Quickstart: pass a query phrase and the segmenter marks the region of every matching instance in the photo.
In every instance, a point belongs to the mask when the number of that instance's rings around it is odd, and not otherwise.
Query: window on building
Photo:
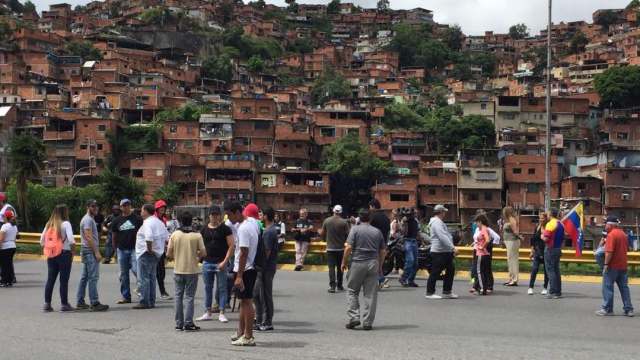
[[[428,174],[428,175],[432,177],[436,177],[439,176],[440,172],[438,169],[429,169]]]
[[[204,147],[210,147],[211,145],[211,140],[204,140],[202,143]]]
[[[404,202],[409,201],[409,194],[402,194],[390,193],[389,200],[395,202]]]
[[[303,145],[299,143],[296,143],[295,147],[298,149],[302,149],[303,147]]]
[[[254,123],[254,130],[268,130],[270,127],[270,122],[266,121],[257,121],[255,122]]]
[[[552,114],[552,119],[553,121],[557,121],[558,119],[558,115],[556,114]]]
[[[481,106],[481,110],[486,110],[487,108],[487,104],[485,103],[481,103],[480,108]]]
[[[540,192],[540,188],[539,184],[535,183],[528,183],[527,186],[527,192],[530,193],[536,193]]]
[[[479,197],[477,193],[472,193],[468,194],[468,200],[471,201],[478,201],[479,199]]]
[[[476,180],[487,181],[494,181],[498,179],[498,176],[496,171],[477,171],[476,174]]]
[[[326,127],[320,129],[321,136],[326,137],[335,137],[335,128],[330,128]]]
[[[143,170],[141,169],[133,169],[131,172],[132,177],[140,178],[143,177]]]
[[[621,200],[624,201],[629,201],[633,200],[633,192],[631,191],[623,191],[621,194]]]
[[[484,200],[487,201],[492,201],[493,197],[493,193],[489,192],[484,192]]]
[[[429,188],[428,190],[428,194],[432,196],[436,195],[436,189],[432,188]]]
[[[513,168],[512,170],[513,174],[521,174],[522,172],[521,168]]]
[[[471,171],[469,170],[462,170],[462,175],[465,176],[471,176]]]
[[[346,131],[346,135],[349,136],[349,135],[354,136],[358,136],[359,134],[359,129],[357,128],[348,128]]]
[[[87,144],[81,144],[80,147],[81,150],[86,150],[87,148]]]
[[[270,113],[270,108],[268,107],[260,107],[259,109],[259,113],[265,115]]]
[[[99,124],[97,127],[97,131],[103,132],[106,131],[106,125],[102,124]]]
[[[579,182],[578,184],[577,182],[577,189],[580,190],[586,190],[586,183]]]
[[[171,125],[170,126],[170,133],[176,133],[177,131],[177,125],[173,124]]]
[[[250,113],[251,111],[251,107],[243,106],[241,108],[241,113]]]
[[[194,144],[192,140],[189,140],[184,142],[184,148],[187,149],[192,149]]]
[[[246,146],[250,145],[250,139],[245,137],[236,137],[238,138],[234,138],[234,145],[242,145]]]
[[[536,172],[535,168],[529,168],[528,170],[528,174],[530,175],[534,175]]]
[[[624,141],[628,140],[628,133],[624,132],[618,132],[617,135],[617,139],[620,140],[626,140]]]
[[[625,172],[624,174],[623,172],[621,176],[622,180],[629,180],[629,174]]]
[[[96,146],[97,148],[97,150],[103,150],[103,144],[98,143]]]

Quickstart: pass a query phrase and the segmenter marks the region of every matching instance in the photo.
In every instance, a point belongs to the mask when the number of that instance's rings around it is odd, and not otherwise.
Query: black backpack
[[[263,238],[263,231],[264,230],[260,229],[258,239],[258,244],[256,254],[254,260],[254,268],[258,271],[263,271],[266,265],[267,261],[265,248]]]

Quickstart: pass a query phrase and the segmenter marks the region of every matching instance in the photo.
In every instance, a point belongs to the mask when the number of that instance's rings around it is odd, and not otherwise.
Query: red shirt
[[[627,270],[627,258],[628,240],[626,234],[620,229],[616,228],[610,231],[609,230],[606,240],[605,249],[606,253],[612,253],[612,256],[608,264],[609,268],[616,270]]]

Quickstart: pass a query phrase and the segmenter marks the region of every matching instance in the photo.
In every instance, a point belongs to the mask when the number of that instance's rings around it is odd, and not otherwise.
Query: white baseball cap
[[[341,205],[335,205],[333,209],[334,214],[335,213],[339,213],[338,214],[342,213],[343,209]]]
[[[439,204],[434,207],[434,212],[438,213],[441,212],[446,212],[449,210],[446,207],[440,204]]]

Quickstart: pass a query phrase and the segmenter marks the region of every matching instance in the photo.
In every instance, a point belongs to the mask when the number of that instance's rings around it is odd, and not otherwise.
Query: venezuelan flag
[[[564,226],[565,232],[572,240],[573,246],[576,252],[576,256],[581,256],[584,243],[584,236],[583,231],[585,222],[584,221],[584,210],[583,203],[579,202],[561,221]]]

